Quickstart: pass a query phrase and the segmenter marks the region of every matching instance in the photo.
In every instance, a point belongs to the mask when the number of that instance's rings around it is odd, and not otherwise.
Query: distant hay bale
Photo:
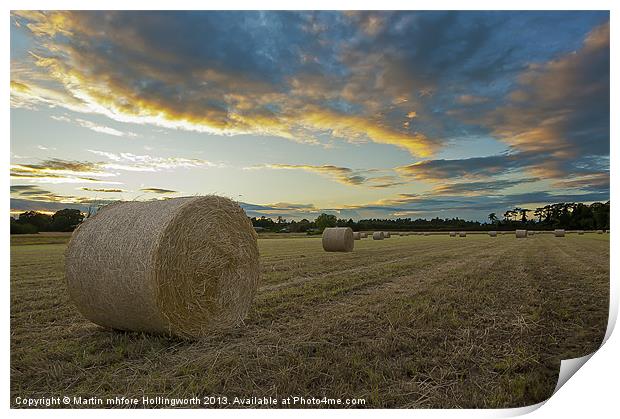
[[[168,334],[189,338],[203,337],[214,330],[234,325],[243,320],[249,309],[259,283],[259,259],[257,235],[243,209],[230,199],[216,196],[204,196],[143,202],[136,201],[115,203],[103,208],[94,216],[86,220],[73,234],[66,251],[66,279],[70,298],[84,317],[101,326],[122,330]]]
[[[383,232],[384,234],[384,238],[391,238],[391,234],[388,232]]]
[[[565,230],[563,229],[555,229],[554,232],[555,237],[565,237]]]
[[[449,236],[452,237],[456,237],[456,232],[453,231],[449,233]]]
[[[424,236],[428,236],[431,234],[428,232],[424,232],[423,234]]]
[[[603,234],[603,230],[597,230],[597,234]]]
[[[363,240],[363,238],[367,238],[368,236],[369,235],[365,232],[360,232],[360,236]]]
[[[489,230],[488,235],[491,237],[497,237],[497,231],[490,231]]]
[[[461,231],[460,233],[459,231],[459,237],[466,237],[466,232]]]
[[[384,233],[382,232],[374,232],[372,236],[373,240],[383,240],[384,238]]]
[[[361,234],[358,232],[353,232],[353,239],[356,240],[360,240],[361,238]]]
[[[518,229],[515,231],[516,237],[517,238],[526,238],[527,236],[527,232],[526,230]]]
[[[584,231],[583,230],[579,230],[578,233],[578,235],[584,235]]]
[[[527,233],[528,236],[534,235],[534,231],[528,230]]]
[[[349,252],[353,251],[354,245],[354,233],[350,227],[335,227],[333,228],[325,228],[323,233],[322,240],[323,249],[328,252]]]

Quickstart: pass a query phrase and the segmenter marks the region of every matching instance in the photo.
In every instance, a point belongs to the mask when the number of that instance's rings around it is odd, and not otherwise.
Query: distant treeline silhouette
[[[283,231],[294,232],[320,232],[327,227],[350,227],[355,231],[391,230],[404,231],[432,230],[436,231],[459,230],[512,230],[519,228],[538,230],[554,229],[558,228],[591,230],[598,229],[609,229],[610,219],[610,201],[604,203],[596,202],[589,205],[581,203],[556,203],[533,209],[523,208],[518,207],[507,211],[499,218],[496,213],[489,213],[488,222],[470,221],[458,218],[444,219],[436,217],[430,220],[405,218],[391,219],[364,219],[357,221],[350,219],[339,219],[334,215],[323,213],[313,221],[306,219],[299,221],[288,221],[278,216],[276,220],[267,217],[251,218],[252,224],[259,229],[266,231],[279,232]]]
[[[51,215],[35,211],[28,211],[20,214],[18,218],[11,217],[10,222],[10,234],[32,234],[40,232],[52,231],[57,232],[67,232],[72,231],[83,221],[84,217],[80,210],[74,209],[62,209]]]
[[[581,203],[557,203],[534,209],[516,208],[506,211],[500,219],[495,212],[488,215],[488,222],[470,221],[458,218],[444,219],[436,217],[430,220],[405,218],[391,219],[363,219],[358,221],[339,219],[334,215],[322,213],[313,222],[307,219],[288,221],[279,216],[275,220],[267,217],[252,217],[251,222],[257,230],[276,232],[296,232],[321,233],[325,227],[347,226],[356,231],[392,230],[397,231],[413,231],[432,230],[436,231],[459,230],[513,230],[517,228],[536,230],[554,229],[558,228],[591,230],[600,229],[609,229],[610,221],[610,201],[604,203],[596,202],[589,205]],[[52,215],[34,211],[28,211],[20,214],[18,218],[11,217],[11,234],[35,233],[49,231],[73,231],[86,216],[77,209],[63,209]]]

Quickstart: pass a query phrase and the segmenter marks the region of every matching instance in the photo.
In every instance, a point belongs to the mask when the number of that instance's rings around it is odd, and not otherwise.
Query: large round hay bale
[[[453,231],[449,233],[449,236],[452,237],[456,237],[456,232]]]
[[[460,233],[459,231],[459,237],[466,237],[467,233],[466,235],[466,232],[461,231]]]
[[[356,240],[360,240],[361,238],[361,234],[358,232],[353,232],[353,239]]]
[[[384,233],[382,232],[374,232],[372,236],[373,240],[383,240],[384,238]]]
[[[497,231],[490,231],[489,230],[488,235],[491,237],[497,237]]]
[[[353,251],[354,245],[354,233],[350,227],[335,227],[333,228],[325,228],[323,233],[322,240],[323,249],[328,252],[349,252]]]
[[[516,238],[526,238],[527,236],[527,232],[526,230],[518,229],[515,232]]]
[[[368,236],[369,235],[365,232],[360,232],[360,237],[363,238],[367,238]]]
[[[534,235],[534,232],[530,230],[528,230],[527,233],[528,236],[530,236]]]
[[[84,317],[99,325],[116,329],[167,334],[193,338],[207,335],[212,330],[234,325],[246,317],[259,282],[259,257],[256,233],[244,211],[231,199],[215,196],[204,196],[144,202],[122,202],[109,205],[87,220],[73,233],[66,252],[66,279],[70,297]]]
[[[555,229],[554,232],[555,237],[565,237],[565,230],[563,229]]]
[[[384,236],[384,238],[390,238],[391,236],[390,232],[383,232]]]

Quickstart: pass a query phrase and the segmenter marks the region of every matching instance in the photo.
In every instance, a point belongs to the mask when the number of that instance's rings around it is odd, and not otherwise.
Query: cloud
[[[56,150],[56,148],[52,147],[48,147],[41,145],[37,145],[36,147],[40,150],[47,151]]]
[[[496,195],[501,191],[516,186],[528,183],[539,182],[540,178],[526,178],[524,179],[509,180],[507,179],[500,179],[485,181],[464,182],[438,185],[433,188],[432,193],[439,195],[462,195],[469,196],[492,195]]]
[[[317,210],[317,208],[313,205],[315,204],[307,204],[293,203],[279,202],[281,203],[269,204],[268,206],[275,209],[296,210],[302,209],[303,210]]]
[[[388,176],[379,176],[371,178],[368,178],[367,182],[367,186],[373,188],[382,189],[407,184],[408,182],[397,176],[386,175]]]
[[[519,76],[517,85],[507,96],[504,104],[480,115],[470,115],[470,120],[489,128],[492,134],[506,143],[516,151],[528,153],[537,153],[544,157],[530,171],[536,175],[551,178],[561,178],[583,172],[581,163],[584,159],[605,157],[609,155],[610,120],[609,116],[610,82],[609,21],[592,30],[585,38],[579,49],[546,62],[529,64]]]
[[[144,192],[158,194],[171,194],[178,193],[178,191],[171,190],[167,189],[157,188],[141,188],[140,190]]]
[[[98,124],[84,119],[78,118],[72,119],[64,115],[58,116],[52,114],[51,118],[57,121],[70,123],[74,123],[80,126],[91,130],[100,133],[121,137],[136,137],[137,134],[127,131],[121,131],[114,128]]]
[[[365,177],[358,174],[350,168],[334,166],[335,165],[305,165],[283,164],[264,164],[266,165],[255,166],[249,169],[264,169],[262,168],[280,170],[302,170],[315,173],[318,173],[332,178],[338,182],[347,185],[353,185],[357,186],[363,184],[367,179]]]
[[[11,170],[10,172],[11,178],[15,178],[34,181],[40,183],[98,183],[117,184],[120,182],[104,179],[115,176],[117,174],[106,172],[100,164],[91,162],[71,161],[59,159],[49,159],[37,164],[14,164],[10,166]]]
[[[222,166],[205,160],[176,157],[158,157],[147,155],[138,155],[131,153],[114,153],[97,150],[87,150],[92,153],[111,161],[105,162],[73,161],[58,159],[50,159],[37,163],[11,164],[11,177],[27,180],[39,183],[95,183],[120,184],[121,182],[109,179],[121,175],[116,171],[145,172],[155,172],[172,170],[180,168],[215,167]]]
[[[601,173],[596,173],[565,180],[561,180],[554,183],[552,187],[563,189],[576,189],[605,192],[609,193],[610,187],[610,176],[608,172],[603,172]]]
[[[201,159],[191,159],[179,157],[159,157],[148,155],[138,155],[126,152],[116,153],[98,150],[93,150],[89,149],[88,151],[96,155],[107,158],[113,162],[100,163],[101,167],[112,170],[141,171],[151,172],[181,168],[212,167],[224,167],[223,163],[215,163]]]
[[[80,190],[93,192],[112,193],[118,193],[127,192],[123,189],[120,189],[116,188],[112,189],[113,188],[97,188],[81,187]]]
[[[371,176],[371,174],[382,171],[378,169],[365,169],[355,170],[350,168],[331,165],[308,165],[286,164],[264,164],[245,168],[247,170],[269,169],[278,170],[302,170],[307,172],[316,173],[326,176],[342,184],[350,186],[366,186],[372,188],[387,188],[407,183],[399,177],[391,175]]]
[[[59,195],[46,189],[43,189],[36,185],[12,185],[10,188],[11,197],[13,202],[13,198],[55,203],[68,203],[75,204],[90,203],[92,199],[70,195]]]
[[[512,172],[524,167],[537,163],[540,159],[536,154],[530,153],[519,153],[517,154],[505,154],[482,157],[475,157],[463,159],[451,159],[423,160],[413,164],[396,168],[397,172],[404,176],[408,176],[421,180],[433,182],[443,182],[462,178],[471,179],[479,179],[491,177]]]
[[[402,122],[377,112],[376,99],[352,97],[352,86],[358,82],[359,62],[348,68],[346,57],[340,55],[341,46],[337,38],[325,43],[308,32],[308,16],[296,13],[247,13],[76,12],[53,11],[39,13],[13,12],[14,21],[29,29],[38,48],[31,54],[32,64],[19,62],[12,69],[14,106],[41,103],[89,113],[103,114],[118,121],[150,124],[227,135],[248,133],[277,136],[315,144],[321,132],[346,141],[368,141],[400,147],[414,155],[429,157],[440,147],[440,141],[422,132],[403,129]],[[320,14],[318,26],[331,27],[328,22],[343,26],[342,45],[352,44],[354,37],[353,25],[337,13]],[[113,128],[101,126],[85,120],[75,120],[82,126],[112,135],[128,135]],[[370,16],[365,20],[367,34],[379,29],[380,16]],[[395,101],[392,91],[380,100],[387,108]],[[161,27],[168,28],[164,37]]]

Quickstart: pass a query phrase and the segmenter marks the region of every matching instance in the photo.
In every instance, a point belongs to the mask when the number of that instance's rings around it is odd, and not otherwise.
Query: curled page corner
[[[594,355],[595,352],[591,353],[582,357],[563,360],[561,362],[559,374],[557,383],[553,393],[554,394],[585,364],[593,355]]]
[[[513,417],[526,415],[536,410],[544,405],[552,397],[594,354],[594,352],[585,356],[577,358],[562,360],[558,377],[558,381],[552,395],[548,398],[538,403],[523,407],[503,409],[498,417]]]

